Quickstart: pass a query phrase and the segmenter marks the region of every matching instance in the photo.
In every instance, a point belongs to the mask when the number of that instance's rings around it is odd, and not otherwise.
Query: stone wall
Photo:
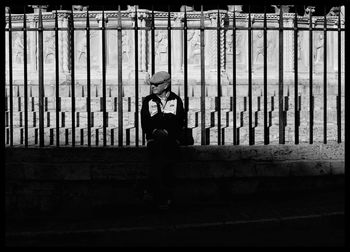
[[[136,206],[143,203],[138,194],[148,175],[149,164],[147,159],[146,148],[71,148],[5,148],[6,204],[6,212],[10,215],[33,215],[45,213],[51,214],[56,213],[72,215],[88,214],[98,208],[107,210],[116,207]],[[181,148],[181,157],[173,166],[174,175],[176,179],[174,190],[174,196],[178,204],[192,204],[197,202],[221,200],[249,194],[274,194],[279,193],[283,198],[283,193],[319,190],[330,190],[331,188],[344,186],[345,165],[344,160],[344,144],[304,144],[300,145],[258,146],[190,146]]]
[[[168,48],[168,39],[167,30],[155,30],[155,53],[151,49],[151,30],[142,30],[138,31],[139,109],[143,97],[149,94],[148,78],[151,72],[151,54],[155,54],[155,71],[168,70],[168,51],[172,51],[172,89],[184,99],[184,89],[183,30],[175,30],[171,32],[171,48]],[[122,67],[124,144],[129,145],[135,144],[135,98],[135,52],[134,43],[135,9],[131,7],[122,11]],[[59,10],[58,15],[59,35],[59,56],[60,124],[63,144],[71,144],[71,89],[70,40],[67,30],[69,26],[69,12]],[[233,91],[233,54],[232,29],[220,31],[221,95],[221,123],[227,144],[232,144],[233,122],[232,95]],[[235,46],[236,52],[237,118],[240,144],[248,144],[248,34],[246,30],[237,30]],[[210,139],[209,144],[217,144],[217,110],[215,104],[217,93],[217,30],[205,30],[206,129]],[[200,68],[200,43],[199,30],[188,29],[189,126],[192,130],[196,144],[200,144]],[[106,30],[106,58],[107,108],[108,118],[107,141],[110,146],[113,141],[117,142],[118,115],[116,106],[118,93],[118,69],[117,30]],[[75,96],[77,129],[76,136],[78,141],[83,138],[83,146],[87,144],[86,135],[87,128],[86,101],[87,92],[86,75],[86,31],[76,30],[74,39],[75,75]],[[263,143],[263,31],[252,30],[252,100],[253,126],[256,144]],[[267,78],[268,84],[267,105],[270,137],[271,143],[278,143],[278,77],[279,38],[278,30],[268,30],[267,35]],[[45,145],[56,144],[49,139],[55,139],[55,66],[55,38],[54,31],[44,31],[44,79],[46,107],[45,112]],[[93,142],[101,143],[102,121],[101,99],[102,93],[102,36],[100,30],[90,30],[91,51],[91,102],[93,121]],[[338,93],[338,64],[337,31],[328,31],[327,36],[327,135],[329,141],[337,141],[336,104]],[[299,31],[298,42],[298,69],[300,109],[300,142],[309,142],[309,30]],[[23,80],[23,31],[13,31],[12,50],[13,50],[14,144],[20,144],[23,137],[23,103],[24,99]],[[323,141],[323,49],[323,31],[314,31],[312,44],[314,109],[314,141]],[[293,31],[284,31],[283,39],[284,67],[284,111],[287,115],[286,136],[286,143],[294,142],[294,42]],[[37,32],[28,30],[27,39],[28,49],[29,125],[30,144],[36,145],[36,133],[38,129],[38,81]],[[9,114],[8,33],[6,32],[6,109],[5,116],[6,124],[5,135],[9,132]],[[151,11],[140,9],[137,15],[138,27],[147,28],[151,27]],[[341,136],[344,137],[344,57],[342,53],[341,78],[341,115],[342,127]],[[204,11],[205,27],[217,27],[218,10]],[[78,29],[86,27],[86,11],[74,11],[74,27]],[[220,9],[221,27],[233,26],[233,12]],[[118,18],[117,11],[105,11],[106,28],[117,27]],[[155,26],[166,28],[168,23],[167,12],[155,11]],[[102,27],[102,17],[100,11],[90,11],[90,28]],[[200,12],[191,10],[188,14],[188,27],[200,27]],[[184,12],[171,12],[171,27],[183,27]],[[43,28],[54,28],[55,12],[43,12]],[[235,16],[237,28],[247,27],[247,13],[237,12]],[[38,28],[38,13],[27,14],[27,28]],[[267,13],[267,27],[278,27],[279,14]],[[252,13],[252,27],[263,27],[263,14]],[[284,13],[283,20],[283,27],[293,27],[294,13]],[[21,28],[23,24],[23,15],[13,14],[12,28]],[[307,28],[309,24],[308,15],[298,16],[298,27]],[[313,28],[323,28],[323,17],[314,16],[312,20]],[[327,21],[329,28],[337,28],[337,17],[329,15]],[[342,52],[344,49],[344,33],[342,33]]]

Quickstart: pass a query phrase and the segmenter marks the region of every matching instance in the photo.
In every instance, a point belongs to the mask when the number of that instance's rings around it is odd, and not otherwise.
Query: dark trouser
[[[172,198],[171,191],[172,186],[174,181],[173,174],[173,164],[175,160],[178,160],[179,156],[179,152],[178,145],[176,141],[166,136],[162,136],[157,138],[153,141],[148,142],[147,146],[149,159],[150,159],[149,178],[149,190],[153,193],[155,201],[161,201]]]

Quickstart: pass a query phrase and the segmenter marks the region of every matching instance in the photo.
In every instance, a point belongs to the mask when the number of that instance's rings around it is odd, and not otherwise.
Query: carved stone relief
[[[23,42],[23,35],[19,32],[13,32],[12,38],[13,40],[13,64],[23,64],[23,47],[24,49]]]
[[[298,70],[301,71],[308,71],[307,65],[308,66],[309,57],[308,52],[309,52],[308,48],[308,34],[305,34],[307,33],[303,31],[299,31],[298,34],[298,61],[299,59],[298,66]]]
[[[262,65],[264,61],[264,41],[263,32],[259,31],[256,36],[254,41],[253,42],[254,44],[253,49],[254,47],[253,53],[254,57],[254,61],[253,61],[255,65]],[[267,50],[267,55],[270,59],[275,56],[276,43],[275,38],[271,38],[271,36],[267,36],[266,43],[267,43],[267,47],[266,52]],[[267,60],[268,64],[272,64],[272,60]]]
[[[234,43],[231,29],[220,31],[220,56],[221,70],[232,69],[233,51],[235,45],[237,76],[246,76],[248,68],[247,60],[248,48],[248,35],[247,30],[237,30]],[[151,37],[151,30],[139,30],[138,54],[139,58],[139,71],[149,71],[151,67],[152,56]],[[157,71],[163,69],[167,70],[168,64],[168,43],[167,30],[155,30],[155,67]],[[134,30],[122,30],[122,55],[124,76],[129,76],[128,72],[134,70]],[[187,29],[188,65],[194,70],[200,67],[201,52],[200,30]],[[205,30],[205,45],[204,52],[206,67],[211,70],[209,75],[215,75],[217,58],[217,29]],[[98,76],[101,70],[102,51],[101,47],[102,39],[100,30],[90,30],[90,54],[91,74]],[[309,31],[298,30],[297,47],[298,71],[304,74],[309,70]],[[278,40],[278,31],[267,31],[267,61],[269,74],[273,74],[278,66],[279,45]],[[252,31],[252,54],[253,70],[259,70],[263,67],[264,57],[264,36],[263,31],[256,30]],[[172,35],[172,64],[174,72],[181,73],[183,64],[183,30],[173,30]],[[75,69],[85,71],[86,66],[87,48],[85,31],[76,31],[75,32]],[[107,67],[116,69],[118,62],[118,30],[106,30],[107,47],[106,51]],[[70,46],[69,37],[66,31],[59,31],[59,54],[60,72],[69,75],[70,67],[69,54]],[[44,63],[48,70],[55,70],[55,31],[44,31]],[[313,31],[313,55],[314,71],[322,71],[324,55],[324,44],[323,31]],[[23,69],[23,32],[12,32],[13,66],[19,70]],[[38,70],[37,64],[38,42],[37,32],[28,32],[27,42],[28,48],[28,69],[34,72]],[[327,37],[328,57],[328,69],[337,70],[337,33],[329,32]],[[294,38],[293,35],[284,36],[285,69],[293,71],[294,53]],[[183,13],[174,13],[171,27],[183,27]],[[205,16],[205,27],[217,27],[216,14]],[[150,27],[151,23],[145,13],[143,19],[140,14],[139,27]],[[194,14],[188,21],[188,27],[199,25],[199,16]],[[166,28],[167,22],[161,14],[155,17],[157,26],[162,25]],[[122,21],[123,27],[132,26],[134,21],[128,16],[124,16]],[[236,21],[236,27],[246,27],[248,21],[240,16]],[[67,16],[60,16],[59,27],[68,27]],[[85,21],[78,20],[81,16],[77,16],[77,27],[85,27]],[[110,14],[108,22],[116,22],[116,16]],[[37,27],[33,18],[33,24],[27,23],[31,27]],[[273,20],[268,24],[273,26]],[[100,23],[93,23],[96,27]],[[102,17],[97,15],[97,20]],[[344,39],[342,34],[342,46]],[[221,17],[221,22],[225,20]],[[44,22],[49,20],[44,18]],[[221,23],[222,26],[227,24]]]
[[[189,56],[188,63],[190,64],[199,65],[200,63],[200,31],[198,30],[190,30],[188,34],[187,40],[188,44],[188,51],[189,49],[188,58]]]
[[[99,32],[100,31],[90,31],[90,43],[91,47],[90,57],[91,67],[100,70],[101,68],[101,38]]]
[[[239,30],[236,34],[236,59],[238,63],[243,63],[243,56],[244,58],[243,52],[245,48],[244,47],[244,37],[243,32],[239,32]]]
[[[53,31],[49,31],[51,32],[44,33],[44,63],[47,64],[53,64],[55,61],[55,35]]]
[[[123,62],[124,62],[128,63],[130,59],[130,44],[129,37],[127,33],[127,31],[122,31],[122,54]]]
[[[86,69],[87,63],[87,49],[86,32],[77,31],[75,34],[76,45],[75,46],[75,55],[76,69]],[[98,60],[97,59],[96,54],[99,54],[96,51],[97,48],[99,46],[95,45],[96,40],[96,32],[90,32],[90,48],[95,48],[90,51],[90,65],[98,63],[94,61]]]
[[[75,56],[75,59],[77,63],[77,66],[75,67],[81,68],[85,68],[86,66],[87,60],[86,62],[87,56],[87,45],[85,32],[77,32],[76,35],[75,39],[77,40]]]
[[[233,32],[231,31],[227,31],[226,36],[226,62],[229,64],[227,65],[229,68],[231,64],[232,66],[233,54],[234,49],[233,44]],[[239,59],[237,59],[242,57],[238,57],[242,54],[241,42],[242,38],[242,34],[238,35],[236,31],[235,51],[236,50],[235,55],[236,53],[236,61],[237,63]]]
[[[278,56],[277,37],[277,33],[269,34],[268,32],[267,37],[267,61],[268,65],[273,66],[278,65],[276,64]]]
[[[118,64],[118,36],[117,32],[112,31],[108,33],[107,46],[108,50],[107,59],[107,63],[109,67],[117,66]],[[122,63],[124,68],[128,66],[132,57],[131,52],[132,54],[131,48],[132,44],[130,38],[129,39],[130,33],[130,31],[128,31],[124,30],[123,32],[122,30]]]
[[[315,39],[315,43],[314,60],[315,64],[320,63],[324,64],[323,63],[323,56],[324,48],[323,50],[324,44],[324,36],[322,32],[318,32],[320,33],[316,33]]]
[[[226,53],[229,54],[233,54],[233,35],[232,31],[228,31],[226,35]]]
[[[159,32],[155,34],[155,59],[158,64],[167,64],[167,60],[168,40],[166,32],[161,31],[157,31]]]
[[[236,59],[236,74],[239,75],[246,72],[247,70],[247,63],[246,65],[247,59],[248,46],[247,39],[247,32],[245,31],[238,31],[240,30],[236,31],[235,41]],[[233,65],[233,53],[234,49],[233,40],[233,32],[229,30],[226,34],[226,49],[225,66],[226,72],[228,69],[232,69]],[[228,72],[230,76],[230,73],[233,71],[229,70]]]
[[[237,61],[241,61],[242,57],[242,42],[243,36],[241,32],[237,31],[236,34],[236,44],[235,42],[236,50],[236,59]],[[227,54],[233,54],[233,34],[231,30],[229,33],[228,31],[226,42]]]
[[[253,62],[254,66],[257,66],[257,64],[263,64],[264,58],[264,47],[263,32],[259,30],[253,40],[254,47],[253,54]]]
[[[302,47],[303,33],[299,32],[298,31],[297,41],[298,45],[297,43],[297,50],[298,50],[297,54],[298,60],[302,60],[302,52],[301,54]]]
[[[107,48],[108,52],[106,56],[107,58],[107,66],[111,67],[115,67],[117,66],[118,56],[118,38],[117,31],[108,31],[107,36]]]

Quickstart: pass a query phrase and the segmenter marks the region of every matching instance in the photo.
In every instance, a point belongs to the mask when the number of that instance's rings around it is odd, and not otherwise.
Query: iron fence
[[[284,27],[283,16],[283,8],[280,8],[278,27],[268,27],[266,7],[263,16],[263,27],[258,27],[253,25],[251,12],[249,7],[247,27],[236,26],[236,11],[226,11],[226,20],[231,19],[232,25],[222,25],[221,10],[217,10],[217,26],[205,26],[205,15],[201,5],[200,26],[188,26],[188,14],[185,8],[183,15],[183,25],[179,27],[171,26],[171,18],[173,14],[169,8],[167,14],[167,27],[156,27],[154,8],[151,12],[151,25],[147,27],[139,27],[138,22],[134,22],[134,27],[123,27],[120,5],[118,6],[117,19],[117,26],[106,26],[105,10],[101,11],[102,16],[101,27],[90,27],[89,10],[85,11],[86,23],[85,28],[75,27],[73,11],[70,12],[69,24],[67,28],[58,27],[58,11],[53,11],[54,17],[54,28],[43,28],[42,9],[39,7],[38,20],[38,26],[33,28],[27,27],[27,21],[25,9],[23,15],[23,27],[17,28],[12,27],[11,8],[6,15],[8,25],[5,30],[8,35],[8,90],[5,132],[6,136],[6,146],[11,147],[17,145],[28,147],[29,107],[33,102],[28,95],[27,63],[27,31],[36,32],[38,37],[38,113],[39,125],[34,125],[35,139],[34,145],[45,146],[45,129],[49,128],[50,145],[61,146],[62,128],[60,121],[65,114],[60,113],[60,90],[59,75],[60,71],[59,52],[59,31],[65,31],[69,33],[70,57],[70,65],[71,129],[64,127],[67,145],[70,130],[71,146],[76,146],[77,121],[76,112],[74,39],[76,31],[86,31],[86,76],[87,90],[86,94],[87,128],[80,128],[80,145],[84,145],[84,135],[87,131],[87,146],[93,146],[92,131],[97,130],[95,145],[99,146],[98,131],[102,129],[102,146],[114,145],[114,137],[117,129],[118,141],[117,146],[130,145],[130,129],[123,129],[123,73],[122,30],[134,30],[134,55],[135,77],[134,130],[135,146],[144,145],[144,134],[140,135],[139,109],[140,105],[139,98],[139,31],[144,30],[151,33],[151,74],[155,73],[156,66],[155,55],[155,30],[167,30],[168,38],[168,48],[172,48],[172,31],[178,30],[182,32],[184,38],[183,51],[183,93],[186,115],[190,109],[189,98],[188,39],[188,30],[199,30],[200,42],[200,114],[200,145],[210,144],[210,135],[206,126],[206,95],[205,46],[205,31],[210,30],[217,32],[217,77],[216,81],[217,87],[215,102],[217,137],[217,145],[227,144],[224,129],[232,125],[232,144],[236,145],[240,144],[239,137],[239,120],[238,120],[236,80],[237,73],[236,60],[236,33],[240,30],[248,32],[248,95],[247,100],[249,146],[256,144],[255,137],[256,115],[253,111],[252,48],[252,31],[259,30],[263,32],[263,96],[258,98],[263,98],[263,144],[270,144],[270,136],[271,116],[268,110],[268,50],[267,31],[278,31],[279,56],[278,61],[278,140],[280,144],[285,144],[285,130],[289,98],[285,96],[284,73],[284,31],[293,31],[294,65],[294,143],[299,144],[301,116],[300,117],[301,105],[298,75],[298,32],[303,31],[309,31],[309,104],[305,105],[309,107],[309,144],[314,143],[314,112],[315,112],[313,87],[314,83],[313,77],[314,73],[313,66],[314,57],[313,52],[313,32],[318,31],[323,32],[323,142],[327,144],[327,104],[328,90],[327,79],[327,32],[336,32],[338,37],[337,53],[338,65],[338,76],[336,111],[337,139],[338,144],[342,141],[342,106],[341,102],[342,90],[341,86],[342,78],[341,68],[342,64],[342,47],[341,40],[346,28],[342,24],[340,11],[337,16],[338,22],[337,27],[329,27],[326,6],[324,10],[323,28],[314,27],[312,20],[312,11],[309,11],[309,27],[298,26],[298,16],[296,7],[292,27]],[[118,71],[118,94],[115,101],[118,114],[118,128],[109,128],[108,124],[106,76],[106,32],[109,30],[117,31]],[[20,125],[20,142],[14,142],[14,132],[13,101],[14,97],[12,35],[13,31],[22,31],[24,40],[23,47],[23,73],[24,107],[22,111],[24,125]],[[101,31],[102,79],[102,95],[101,99],[102,121],[101,129],[93,128],[91,106],[91,78],[90,33],[91,29]],[[55,104],[56,108],[55,112],[56,122],[55,127],[45,126],[44,115],[46,110],[44,75],[43,34],[47,31],[54,31],[55,37]],[[232,118],[227,117],[228,123],[222,126],[222,116],[223,112],[221,107],[222,87],[222,65],[219,63],[222,57],[221,42],[221,31],[232,31],[232,83],[231,106]],[[172,51],[168,49],[168,72],[172,75]],[[137,6],[134,11],[134,20],[138,19],[138,11]],[[111,135],[107,143],[107,136],[109,130]],[[185,123],[188,125],[188,115]]]

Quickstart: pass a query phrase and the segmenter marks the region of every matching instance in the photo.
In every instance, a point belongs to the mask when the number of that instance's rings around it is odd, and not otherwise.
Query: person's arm
[[[150,115],[148,105],[148,100],[145,99],[142,104],[141,113],[141,125],[142,129],[146,135],[147,140],[149,139],[152,134],[152,130],[150,126]]]
[[[177,118],[177,125],[176,134],[177,138],[179,141],[181,140],[182,132],[185,128],[186,127],[185,122],[185,112],[184,108],[183,103],[180,97],[179,97],[177,101],[177,110],[176,114]]]
[[[185,112],[183,103],[180,97],[179,99],[179,122],[181,129],[182,129],[186,127],[185,122]]]

